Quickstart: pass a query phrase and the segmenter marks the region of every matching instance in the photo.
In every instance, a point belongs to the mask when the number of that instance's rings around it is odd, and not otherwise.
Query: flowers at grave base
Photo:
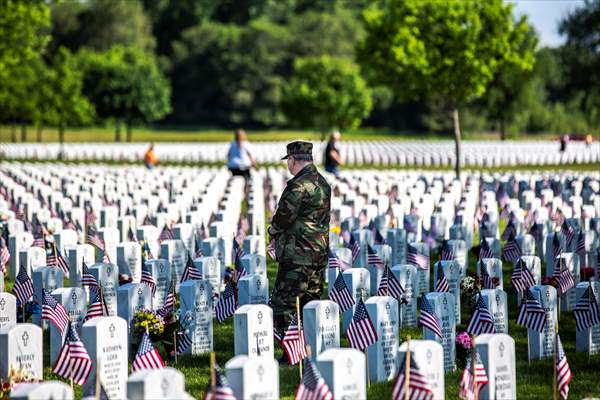
[[[481,284],[477,276],[469,272],[469,275],[462,279],[460,285],[461,298],[467,302],[466,306],[472,309],[474,309],[477,297],[482,288]]]
[[[472,340],[470,336],[466,331],[462,331],[457,335],[455,340],[456,346],[456,364],[459,369],[464,369],[473,349],[473,344]]]
[[[589,281],[594,277],[595,273],[595,269],[592,267],[585,267],[581,269],[581,280],[584,281]]]
[[[11,391],[16,388],[23,383],[31,383],[40,382],[40,380],[36,379],[29,374],[29,372],[23,369],[18,370],[11,368],[9,372],[8,379],[5,381],[0,380],[0,400],[9,400]]]
[[[134,324],[135,332],[141,337],[144,331],[148,330],[149,335],[152,337],[158,337],[164,332],[165,328],[165,321],[163,317],[156,312],[152,310],[140,310],[135,312],[134,317]]]

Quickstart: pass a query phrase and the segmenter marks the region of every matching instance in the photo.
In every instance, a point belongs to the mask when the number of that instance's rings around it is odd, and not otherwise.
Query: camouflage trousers
[[[290,321],[296,310],[296,297],[300,298],[300,309],[302,310],[305,304],[313,300],[319,300],[323,290],[323,272],[326,266],[309,266],[279,263],[279,266],[273,291],[271,295],[270,304],[273,310],[273,318],[274,328],[283,333],[288,328]]]

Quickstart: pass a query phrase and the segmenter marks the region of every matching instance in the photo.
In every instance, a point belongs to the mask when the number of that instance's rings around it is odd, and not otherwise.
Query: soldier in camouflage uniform
[[[320,299],[323,288],[323,272],[327,265],[328,259],[331,188],[312,162],[312,146],[311,142],[295,141],[287,145],[287,155],[282,159],[287,159],[288,169],[294,177],[288,181],[279,201],[277,210],[268,230],[270,241],[274,241],[275,253],[279,266],[270,302],[274,316],[274,328],[283,333],[289,325],[290,320],[295,311],[296,295],[300,298],[301,308],[311,300]]]

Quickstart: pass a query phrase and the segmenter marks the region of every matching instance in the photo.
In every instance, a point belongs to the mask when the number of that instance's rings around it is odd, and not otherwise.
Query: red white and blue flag
[[[154,346],[146,332],[144,332],[142,339],[134,360],[132,364],[132,371],[134,372],[142,370],[151,369],[159,369],[164,368],[165,365],[160,355],[157,350]]]
[[[435,287],[435,292],[448,292],[449,290],[449,286],[448,281],[445,275],[441,262],[437,262],[437,277]]]
[[[529,289],[527,288],[525,297],[520,306],[519,313],[517,319],[517,324],[538,332],[543,333],[546,323],[546,312],[539,302],[534,297]]]
[[[354,305],[355,301],[346,284],[341,273],[338,273],[337,277],[331,290],[329,294],[330,299],[338,304],[341,312],[344,312]]]
[[[47,291],[42,287],[42,318],[51,321],[62,333],[70,321],[68,313],[65,308],[62,304],[57,302],[54,297],[47,293]]]
[[[483,387],[485,385],[489,383],[489,381],[484,367],[479,356],[479,353],[475,350],[474,355],[468,359],[467,364],[461,375],[459,397],[464,400],[474,400],[479,397],[479,394]]]
[[[354,312],[353,317],[348,327],[347,334],[351,347],[362,350],[372,344],[376,342],[378,338],[376,330],[374,326],[362,299],[360,298]]]
[[[218,322],[222,322],[227,318],[234,314],[234,313],[237,308],[237,302],[234,284],[230,280],[226,286],[224,291],[219,298],[215,308],[216,317]]]
[[[305,362],[305,371],[302,377],[301,383],[299,385],[295,396],[295,400],[332,400],[333,396],[327,384],[315,365],[308,357]]]
[[[13,288],[13,292],[14,292],[21,305],[23,305],[33,296],[34,292],[33,284],[31,279],[28,274],[26,269],[22,263],[19,269],[19,273],[17,274]]]
[[[407,397],[406,391],[408,391],[408,399],[413,400],[433,400],[434,396],[432,387],[428,379],[426,374],[421,372],[415,359],[411,356],[408,374],[408,386],[406,380],[406,359],[401,360],[399,368],[399,372],[396,378],[392,391],[392,400],[405,400]]]
[[[67,334],[53,367],[53,372],[66,379],[72,379],[75,384],[80,385],[84,385],[88,378],[92,370],[92,361],[74,326],[69,321]]]
[[[484,300],[482,295],[480,294],[477,301],[476,305],[475,310],[469,322],[466,330],[469,334],[474,335],[478,335],[486,333],[496,333],[493,318]]]
[[[568,396],[569,388],[569,384],[572,378],[572,376],[568,362],[559,336],[557,332],[555,341],[556,347],[556,364],[555,364],[557,380],[557,389],[561,397],[566,400]]]
[[[296,364],[308,356],[306,346],[304,332],[302,326],[298,327],[298,323],[297,316],[294,314],[286,331],[284,336],[281,341],[281,344],[288,358],[290,365],[294,365]]]
[[[441,321],[434,311],[433,308],[427,299],[426,296],[422,296],[420,318],[419,322],[422,327],[429,329],[439,337],[443,338]]]
[[[574,308],[574,315],[576,323],[576,328],[578,332],[583,331],[596,325],[600,324],[600,308],[593,290],[588,286],[585,292],[578,300]]]

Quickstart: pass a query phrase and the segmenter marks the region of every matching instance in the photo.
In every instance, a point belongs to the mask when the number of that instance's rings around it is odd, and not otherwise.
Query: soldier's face
[[[288,170],[290,173],[290,174],[295,175],[294,169],[294,165],[295,163],[293,158],[291,157],[290,156],[287,160],[287,164]]]

